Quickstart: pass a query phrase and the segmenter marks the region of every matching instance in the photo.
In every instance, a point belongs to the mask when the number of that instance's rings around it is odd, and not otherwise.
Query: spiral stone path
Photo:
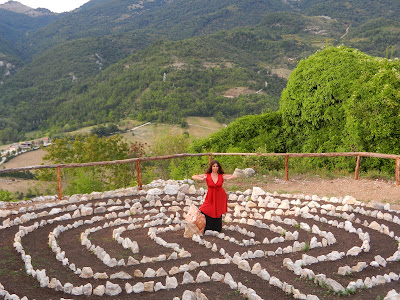
[[[206,192],[203,188],[196,189],[191,180],[175,181],[156,180],[141,190],[136,187],[107,192],[70,196],[58,202],[54,196],[41,197],[9,206],[3,203],[0,208],[0,296],[7,299],[245,299],[399,299],[400,251],[400,221],[399,212],[376,202],[366,205],[349,196],[342,198],[332,198],[303,195],[268,193],[257,187],[244,191],[228,192],[228,212],[224,217],[222,233],[207,231],[205,235],[195,235],[191,238],[184,238],[185,224],[184,218],[191,204],[200,205]]]

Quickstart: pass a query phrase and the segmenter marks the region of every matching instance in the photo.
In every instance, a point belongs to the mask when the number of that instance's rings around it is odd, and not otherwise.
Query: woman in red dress
[[[222,186],[224,180],[236,179],[236,175],[232,174],[225,174],[219,162],[213,159],[209,165],[209,166],[204,174],[197,175],[193,175],[191,179],[197,180],[206,181],[208,189],[205,199],[203,203],[200,208],[200,211],[205,215],[206,219],[206,225],[204,231],[208,230],[212,230],[220,232],[222,229],[222,215],[227,212],[227,196],[225,191]]]

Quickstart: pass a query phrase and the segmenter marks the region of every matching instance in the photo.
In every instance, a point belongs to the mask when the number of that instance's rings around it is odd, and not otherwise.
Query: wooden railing
[[[342,153],[201,153],[191,154],[187,153],[164,156],[152,157],[136,158],[121,160],[83,163],[58,164],[52,165],[40,165],[16,168],[5,169],[1,169],[0,173],[22,171],[27,171],[41,169],[57,168],[57,178],[58,196],[60,200],[62,197],[61,172],[61,168],[76,168],[92,166],[99,166],[129,163],[136,163],[137,180],[139,188],[142,188],[141,167],[141,162],[190,157],[203,156],[209,156],[209,161],[213,160],[213,156],[247,156],[272,157],[272,156],[285,158],[285,180],[289,182],[289,158],[314,157],[357,157],[354,177],[355,181],[359,179],[359,174],[361,159],[363,157],[389,159],[393,159],[395,162],[395,182],[398,187],[400,184],[400,155],[387,154],[363,152],[344,152]]]

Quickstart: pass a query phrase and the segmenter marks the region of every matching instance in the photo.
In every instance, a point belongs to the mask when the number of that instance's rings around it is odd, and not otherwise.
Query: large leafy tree
[[[358,151],[393,153],[400,153],[399,117],[400,113],[400,61],[391,61],[386,59],[369,56],[354,49],[341,46],[328,48],[313,55],[306,60],[301,61],[289,79],[286,89],[283,91],[280,104],[283,125],[288,134],[288,147],[290,151],[303,152]]]

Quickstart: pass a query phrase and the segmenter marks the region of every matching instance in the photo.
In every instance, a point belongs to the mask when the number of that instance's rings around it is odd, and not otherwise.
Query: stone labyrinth
[[[108,192],[72,196],[59,201],[50,196],[8,206],[3,203],[0,212],[0,295],[6,299],[255,299],[400,299],[399,292],[400,255],[399,246],[400,223],[399,212],[391,209],[389,204],[374,203],[367,205],[349,196],[338,198],[268,193],[256,187],[243,192],[229,192],[228,211],[224,218],[224,224],[222,233],[209,231],[203,236],[194,235],[192,239],[183,237],[185,226],[184,218],[191,204],[200,205],[206,191],[202,188],[196,190],[191,180],[177,181],[165,181],[157,180],[140,190],[136,187]]]

